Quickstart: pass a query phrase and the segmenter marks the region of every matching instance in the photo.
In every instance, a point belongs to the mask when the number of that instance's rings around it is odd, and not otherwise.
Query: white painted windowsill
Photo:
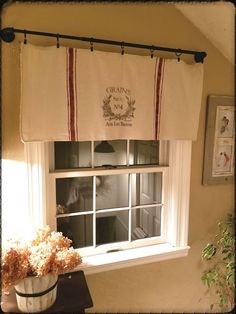
[[[72,271],[83,270],[85,274],[91,274],[99,272],[107,271],[127,267],[145,264],[155,262],[167,260],[187,256],[190,246],[174,247],[166,243],[164,244],[151,245],[146,247],[131,249],[126,250],[117,252],[95,255],[93,256],[83,257],[83,262],[77,267]]]

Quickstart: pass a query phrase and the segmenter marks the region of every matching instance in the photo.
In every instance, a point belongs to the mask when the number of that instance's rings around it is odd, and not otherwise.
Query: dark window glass
[[[70,178],[56,179],[56,196],[57,210],[57,214],[70,213],[74,212],[91,211],[93,208],[93,177],[77,177],[75,178]]]
[[[127,160],[127,153],[126,155],[127,145],[127,141],[125,140],[115,140],[113,141],[109,141],[95,142],[94,145],[95,149],[94,158],[94,163],[95,167],[102,166],[113,166],[126,165],[127,163],[126,158]]]
[[[145,208],[133,209],[132,212],[132,240],[141,239],[150,237],[159,236],[161,235],[161,207],[148,207],[150,208]]]
[[[91,167],[91,142],[55,142],[54,144],[55,160],[55,169],[71,169],[81,167]]]
[[[100,184],[98,181],[96,188],[96,208],[97,210],[102,209],[128,207],[128,174],[121,174],[119,175],[113,175],[97,177],[97,180],[100,180]]]
[[[136,141],[131,140],[130,143],[130,165],[158,165],[159,163],[159,141],[142,141],[134,140]]]
[[[128,211],[115,211],[115,212],[104,214],[98,214],[96,220],[96,239],[97,245],[102,244],[119,242],[124,241],[128,241]]]
[[[140,174],[136,174],[135,176],[132,176],[132,192],[133,190],[132,197],[132,205],[138,205],[136,206],[142,205],[146,205],[156,203],[160,204],[162,201],[162,173],[144,173]]]
[[[61,232],[70,239],[72,240],[72,244],[74,248],[80,248],[90,246],[94,245],[93,244],[93,220],[92,215],[84,215],[80,216],[76,216],[59,218],[57,220],[57,230]]]

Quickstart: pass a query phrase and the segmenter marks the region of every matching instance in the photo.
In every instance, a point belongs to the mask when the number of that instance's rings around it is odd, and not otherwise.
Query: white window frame
[[[161,157],[159,171],[163,172],[165,176],[167,200],[166,217],[166,226],[165,243],[155,243],[151,240],[144,246],[131,248],[120,251],[109,253],[102,253],[97,249],[96,255],[87,255],[86,250],[78,250],[83,254],[83,263],[75,269],[82,270],[88,274],[142,264],[187,256],[188,252],[190,248],[187,242],[188,236],[189,202],[191,163],[191,151],[192,141],[174,140],[169,142],[168,167],[165,166],[166,159]],[[28,185],[29,205],[32,223],[35,228],[44,226],[50,222],[51,229],[56,229],[56,225],[52,221],[56,221],[55,214],[51,209],[55,206],[55,200],[53,203],[51,195],[55,195],[55,173],[49,171],[53,162],[50,158],[50,143],[38,143],[25,143],[25,156],[28,172]],[[167,146],[161,146],[161,156],[166,156]],[[104,170],[110,175],[112,170]],[[82,174],[86,176],[86,169]],[[127,173],[127,169],[123,170]]]

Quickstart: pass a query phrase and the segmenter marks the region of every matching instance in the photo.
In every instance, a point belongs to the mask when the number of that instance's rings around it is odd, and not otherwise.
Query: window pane
[[[144,173],[142,174],[137,174],[133,176],[132,177],[132,204],[133,206],[146,205],[156,203],[160,204],[162,201],[162,173]]]
[[[131,140],[130,143],[130,165],[146,165],[153,164],[158,165],[159,163],[159,141],[145,141]]]
[[[54,146],[55,152],[55,169],[67,169],[81,167],[91,167],[91,142],[55,142]]]
[[[149,237],[160,236],[161,234],[161,207],[154,207],[152,208],[148,207],[150,208],[133,209],[132,212],[132,240],[145,238]]]
[[[128,174],[124,174],[120,175],[114,175],[97,177],[97,181],[99,177],[101,181],[101,183],[97,182],[96,193],[96,209],[106,209],[113,208],[128,207]]]
[[[128,241],[128,211],[116,211],[118,212],[106,213],[102,213],[97,215],[96,222],[96,241],[98,245],[101,244],[119,242],[124,241]]]
[[[95,167],[99,166],[108,165],[126,165],[126,160],[127,156],[126,153],[127,145],[127,141],[125,140],[116,140],[112,141],[107,141],[97,142],[97,140],[94,144],[95,150],[94,157],[94,161]],[[96,152],[96,150],[100,150],[102,152]],[[114,150],[113,152],[109,152],[113,149]]]
[[[92,210],[93,188],[93,177],[78,177],[76,178],[70,178],[56,179],[56,198],[57,210],[58,214],[68,213],[75,212],[88,211]]]
[[[80,248],[90,246],[94,245],[93,244],[93,222],[92,215],[84,215],[80,216],[68,217],[58,218],[57,221],[57,230],[61,232],[66,236],[72,240],[72,244],[74,248]]]

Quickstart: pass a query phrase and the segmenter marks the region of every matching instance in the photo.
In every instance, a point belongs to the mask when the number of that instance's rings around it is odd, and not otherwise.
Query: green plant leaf
[[[215,255],[217,250],[215,246],[211,243],[208,243],[204,249],[202,251],[202,258],[205,259],[209,260],[210,259]]]
[[[209,305],[212,311],[214,305],[216,305],[223,310],[227,310],[227,308],[232,307],[232,300],[234,300],[235,286],[235,215],[229,214],[226,219],[219,222],[218,225],[218,231],[215,236],[214,240],[208,243],[203,249],[201,253],[201,257],[210,265],[209,269],[204,271],[201,277],[202,282],[210,289],[214,291],[219,301]]]
[[[223,294],[221,294],[220,297],[220,301],[219,306],[222,308],[226,307],[226,305],[227,305],[229,300],[228,299],[227,295]]]
[[[209,287],[210,287],[216,283],[219,277],[217,271],[215,270],[209,270],[207,271],[203,274],[202,279],[203,283]]]

